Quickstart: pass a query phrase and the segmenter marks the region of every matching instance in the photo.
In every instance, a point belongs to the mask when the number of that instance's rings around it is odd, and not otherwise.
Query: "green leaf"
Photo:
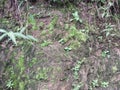
[[[4,35],[3,33],[0,37],[0,41],[6,36],[7,36],[6,32]]]
[[[11,40],[12,40],[15,45],[17,45],[15,34],[11,31],[7,33],[7,34]]]
[[[73,49],[70,47],[65,47],[64,50],[67,51],[71,51]]]
[[[72,15],[74,16],[75,20],[77,20],[78,22],[79,18],[78,11],[74,12]]]
[[[72,14],[74,18],[75,19],[70,20],[72,21],[75,20],[80,22],[81,24],[82,22],[82,20],[79,16],[78,11],[76,11],[73,13]]]
[[[2,29],[0,29],[0,32],[5,33],[7,33],[6,30]]]
[[[107,38],[110,34],[110,32],[106,32],[106,36]]]
[[[22,80],[20,83],[19,81],[19,90],[25,90],[25,84]]]
[[[8,80],[7,83],[7,85],[5,85],[9,88],[12,88],[13,86],[14,85],[12,80]]]
[[[31,35],[27,35],[27,39],[32,40],[37,42],[38,40],[32,36]]]
[[[20,30],[20,33],[23,33],[27,27],[28,26],[24,27]]]
[[[17,32],[19,33],[14,33],[16,37],[20,38],[27,39],[27,35],[26,37],[24,34]]]

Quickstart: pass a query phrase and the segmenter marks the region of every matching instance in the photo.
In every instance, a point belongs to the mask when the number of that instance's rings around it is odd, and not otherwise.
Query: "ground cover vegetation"
[[[120,0],[0,0],[0,90],[119,90],[120,88],[120,26]]]

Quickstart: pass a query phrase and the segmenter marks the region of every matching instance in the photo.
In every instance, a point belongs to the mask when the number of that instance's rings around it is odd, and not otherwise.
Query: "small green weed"
[[[38,30],[37,24],[35,19],[34,16],[35,15],[30,14],[28,17],[28,24],[32,25],[32,30]]]
[[[102,81],[101,83],[101,87],[104,87],[105,88],[109,86],[109,82]]]
[[[53,30],[55,26],[56,25],[58,20],[58,16],[54,16],[47,28],[50,30]]]
[[[104,87],[105,88],[109,86],[109,82],[103,81],[98,80],[100,79],[96,79],[91,82],[90,90],[93,90],[93,88],[100,87]]]
[[[96,87],[100,86],[99,85],[98,79],[94,79],[96,80],[93,80],[91,84],[93,88]]]
[[[76,12],[72,13],[73,19],[69,20],[72,21],[76,21],[82,23],[82,19],[80,17],[78,13],[78,11],[74,11]]]
[[[106,57],[109,58],[110,56],[110,51],[106,50],[105,50],[103,51],[102,51],[101,55],[104,59]]]
[[[25,90],[25,82],[24,81],[20,81],[19,84],[19,90]]]
[[[73,49],[70,47],[65,47],[64,50],[67,51],[71,51]]]
[[[80,46],[82,42],[86,42],[86,41],[88,37],[86,33],[82,32],[82,31],[77,29],[75,26],[76,25],[74,25],[70,27],[68,32],[69,34],[63,38],[66,38],[64,39],[66,43],[67,42],[70,41],[70,46],[72,49],[76,49],[76,48],[80,47]]]
[[[48,75],[47,75],[49,71],[49,68],[38,68],[38,70],[36,71],[38,71],[35,76],[35,79],[40,80],[47,80],[48,79]]]
[[[30,61],[29,66],[31,67],[35,64],[36,64],[38,60],[35,58],[34,58]]]
[[[73,72],[73,76],[75,80],[78,80],[79,78],[79,73],[81,66],[85,61],[85,58],[84,58],[81,60],[77,61],[74,67],[72,68]],[[80,82],[76,83],[73,82],[73,89],[71,90],[80,90],[80,89],[83,85],[84,84]]]
[[[81,46],[81,43],[86,42],[86,41],[88,38],[88,33],[86,33],[86,30],[80,30],[82,29],[78,30],[75,25],[70,26],[67,24],[66,23],[65,29],[67,32],[67,33],[64,37],[63,35],[63,39],[62,37],[59,41],[61,44],[65,44],[65,43],[69,42],[69,47],[73,49],[76,49]]]
[[[8,86],[6,87],[12,89],[14,85],[13,82],[14,81],[9,79],[7,82],[6,86]]]
[[[48,41],[44,40],[41,44],[40,46],[43,47],[45,47],[53,43],[50,41]]]
[[[80,89],[83,85],[81,82],[77,84],[73,84],[73,89],[71,90],[80,90]]]
[[[87,35],[80,30],[78,30],[75,26],[71,26],[69,32],[69,38],[74,38],[78,40],[78,41],[82,41],[85,42],[87,39]]]
[[[72,70],[73,70],[74,74],[74,78],[76,79],[80,78],[79,77],[78,73],[82,64],[84,63],[85,59],[84,57],[83,59],[76,62],[76,64]]]

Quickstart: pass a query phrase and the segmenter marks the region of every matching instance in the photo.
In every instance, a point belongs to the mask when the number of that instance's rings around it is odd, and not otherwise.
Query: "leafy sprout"
[[[23,34],[23,32],[25,28],[22,28],[20,32],[7,31],[3,29],[0,29],[0,33],[2,33],[0,36],[0,41],[4,39],[6,37],[7,37],[9,42],[11,40],[16,46],[17,44],[17,40],[15,39],[19,38],[27,40],[36,41],[38,40],[36,39],[32,36],[31,35],[27,35]]]
[[[80,21],[78,22],[82,23],[82,20],[79,16],[78,11],[74,11],[76,12],[72,13],[73,19],[71,19],[71,21],[75,20],[76,21]]]

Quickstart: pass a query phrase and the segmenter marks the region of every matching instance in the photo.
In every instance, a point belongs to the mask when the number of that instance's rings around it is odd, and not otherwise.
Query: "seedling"
[[[109,82],[107,82],[103,81],[102,83],[101,81],[101,87],[104,87],[105,88],[109,86]]]
[[[14,84],[13,85],[13,80],[10,80],[10,78],[7,82],[6,87],[7,85],[7,87],[12,89]]]
[[[91,84],[92,84],[92,87],[98,87],[99,86],[98,79],[94,79],[96,80],[93,80]]]
[[[105,57],[103,58],[108,57],[109,59],[110,55],[110,51],[106,50],[104,50],[101,55],[103,56],[101,57]]]
[[[73,19],[69,20],[72,21],[77,21],[81,23],[82,23],[82,20],[79,16],[78,11],[74,11],[76,12],[72,13]]]

